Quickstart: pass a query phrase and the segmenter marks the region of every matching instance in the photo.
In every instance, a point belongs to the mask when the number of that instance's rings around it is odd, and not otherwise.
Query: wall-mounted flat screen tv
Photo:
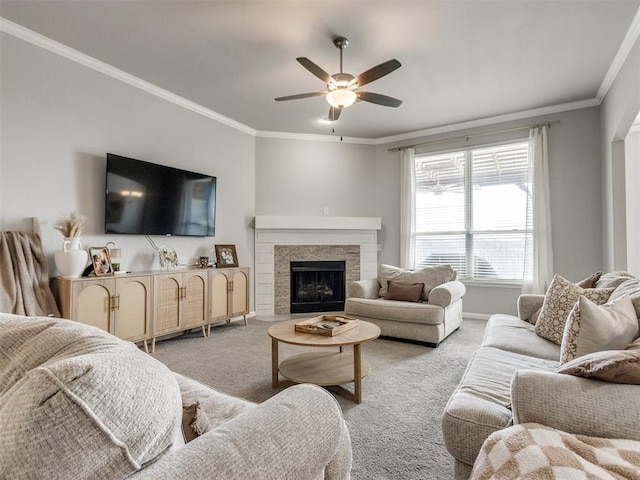
[[[106,168],[105,233],[110,234],[162,235],[191,236],[215,236],[216,177],[107,153]]]

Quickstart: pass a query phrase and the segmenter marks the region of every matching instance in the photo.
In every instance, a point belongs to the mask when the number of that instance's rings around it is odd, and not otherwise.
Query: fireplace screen
[[[345,261],[307,261],[303,262],[290,262],[291,284],[291,313],[325,312],[330,311],[340,311],[344,310],[346,287],[346,276]]]

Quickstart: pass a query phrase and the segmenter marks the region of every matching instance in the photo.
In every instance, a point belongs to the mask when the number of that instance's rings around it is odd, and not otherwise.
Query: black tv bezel
[[[113,153],[107,152],[105,159],[105,180],[104,199],[105,203],[104,208],[104,231],[105,235],[137,235],[141,236],[194,237],[204,238],[209,237],[215,237],[217,209],[217,176],[204,173],[156,163],[138,159],[131,157]],[[108,162],[110,157],[117,157],[124,160],[134,162],[150,165],[155,168],[164,169],[181,173],[201,176],[207,178],[213,179],[214,187],[214,206],[212,226],[212,232],[205,235],[197,234],[181,233],[165,232],[167,233],[123,232],[115,232],[109,231],[107,227],[108,209],[108,197],[109,193],[108,184]]]

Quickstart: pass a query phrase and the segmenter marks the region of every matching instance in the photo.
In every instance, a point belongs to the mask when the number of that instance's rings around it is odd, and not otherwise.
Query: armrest
[[[459,281],[449,281],[434,288],[429,292],[428,303],[444,307],[448,306],[464,296],[466,289],[465,285]]]
[[[522,320],[528,321],[536,311],[542,307],[544,300],[544,295],[532,294],[523,294],[518,297],[517,310],[518,308],[518,317]]]
[[[327,474],[324,478],[348,479],[351,466],[351,446],[347,428],[336,400],[329,393],[314,385],[304,384],[290,387],[273,397],[181,447],[166,454],[156,462],[141,470],[131,477],[140,480],[203,478],[217,478],[246,480],[314,479],[323,477],[323,471]]]
[[[612,383],[550,372],[531,370],[519,370],[514,376],[511,386],[512,407],[515,424],[533,422],[543,424],[569,433],[608,438],[620,438],[640,441],[640,386]]]
[[[348,296],[351,297],[358,298],[375,299],[379,298],[380,285],[376,277],[371,279],[361,280],[350,283],[348,287]]]

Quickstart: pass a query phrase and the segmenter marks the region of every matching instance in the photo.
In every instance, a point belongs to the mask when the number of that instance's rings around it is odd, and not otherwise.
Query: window
[[[531,207],[529,200],[530,184],[528,178],[529,161],[528,154],[529,141],[520,142],[431,155],[415,156],[416,176],[416,268],[443,263],[452,265],[460,278],[474,279],[522,281],[525,268],[525,246],[530,233]]]

